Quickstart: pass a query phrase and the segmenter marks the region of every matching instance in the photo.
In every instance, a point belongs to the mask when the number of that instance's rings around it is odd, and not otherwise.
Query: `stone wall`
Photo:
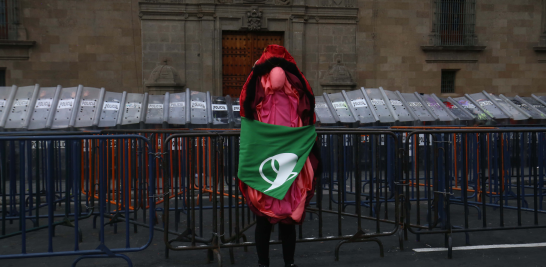
[[[432,19],[431,0],[359,0],[358,4],[359,10],[359,20],[357,34],[358,59],[357,70],[358,86],[374,87],[379,86],[389,90],[398,90],[405,92],[440,93],[441,69],[458,69],[456,76],[456,94],[472,93],[484,90],[510,96],[546,92],[542,86],[546,83],[546,66],[543,62],[546,58],[544,53],[534,51],[533,47],[538,45],[542,28],[543,1],[533,0],[478,0],[476,6],[476,33],[479,46],[485,46],[485,50],[478,52],[463,52],[441,53],[425,52],[420,48],[429,44]],[[462,54],[472,60],[468,62],[454,60]]]
[[[433,19],[432,0],[266,0],[265,5],[256,4],[263,12],[263,30],[285,31],[285,45],[294,56],[317,94],[322,94],[326,76],[339,59],[357,87],[378,87],[405,92],[440,93],[441,69],[458,69],[456,80],[456,95],[484,90],[494,93],[527,95],[544,91],[541,87],[546,81],[546,35],[540,35],[545,31],[544,0],[476,0],[476,26],[477,46],[486,47],[479,51],[424,52],[423,47],[429,45]],[[0,68],[6,68],[7,84],[27,85],[38,83],[44,86],[75,86],[79,84],[94,87],[104,87],[111,91],[143,92],[148,89],[144,85],[155,67],[165,60],[177,70],[184,87],[221,94],[221,31],[226,30],[245,30],[245,15],[252,4],[247,0],[20,0],[22,25],[26,30],[26,40],[37,42],[29,49],[29,43],[5,45],[0,43]]]
[[[46,1],[32,0],[20,0],[21,12],[21,22],[27,33],[27,40],[37,42],[31,49],[28,60],[0,60],[0,68],[6,68],[7,85],[15,84],[22,86],[38,83],[42,86],[55,86],[59,84],[65,87],[75,86],[79,84],[92,87],[104,87],[110,91],[142,92],[141,56],[142,52],[140,34],[140,21],[138,15],[138,0],[51,0]]]
[[[315,94],[323,94],[322,84],[327,73],[335,73],[330,70],[339,59],[346,76],[354,77],[356,68],[356,42],[355,35],[357,27],[358,9],[352,5],[343,5],[333,9],[327,4],[323,5],[316,3],[311,8],[289,1],[269,0],[264,4],[246,4],[237,0],[219,4],[209,0],[194,5],[195,1],[152,1],[141,1],[143,52],[143,72],[145,80],[154,68],[154,64],[166,57],[173,60],[172,65],[178,70],[183,81],[189,89],[200,91],[210,91],[215,95],[222,95],[222,31],[244,31],[251,30],[284,32],[284,44],[309,80]],[[248,14],[255,6],[262,14],[255,29],[249,26]],[[329,86],[338,90],[352,87],[340,87],[335,83],[329,82]],[[165,49],[175,44],[182,52]]]

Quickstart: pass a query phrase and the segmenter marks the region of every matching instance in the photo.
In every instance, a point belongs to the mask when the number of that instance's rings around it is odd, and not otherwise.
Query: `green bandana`
[[[268,124],[242,117],[241,120],[240,151],[238,175],[239,179],[249,186],[269,196],[282,200],[290,187],[302,169],[315,142],[316,134],[314,125],[299,127],[291,127]]]

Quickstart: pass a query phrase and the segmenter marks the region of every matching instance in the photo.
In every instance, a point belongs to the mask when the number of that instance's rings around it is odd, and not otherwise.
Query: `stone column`
[[[201,77],[202,81],[201,86],[201,92],[210,91],[214,92],[215,83],[214,66],[214,44],[217,40],[214,34],[214,20],[208,19],[207,20],[203,19],[201,22],[201,41],[200,45],[201,49]]]
[[[293,18],[292,23],[292,29],[291,48],[290,53],[294,58],[300,69],[304,72],[303,68],[304,64],[304,55],[303,51],[304,47],[304,23],[303,19],[299,18]]]

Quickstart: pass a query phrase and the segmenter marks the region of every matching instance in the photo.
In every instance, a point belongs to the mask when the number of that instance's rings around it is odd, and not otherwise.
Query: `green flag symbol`
[[[316,136],[314,125],[299,127],[291,127],[268,124],[253,120],[249,120],[243,117],[241,123],[241,132],[239,166],[238,176],[240,180],[249,186],[265,194],[278,199],[283,199],[292,184],[301,171],[315,142]]]
[[[259,169],[261,177],[267,182],[271,184],[271,187],[264,191],[265,192],[272,190],[281,186],[287,181],[297,177],[298,173],[292,171],[296,165],[298,158],[296,154],[290,153],[282,153],[268,158],[262,162]],[[269,180],[266,175],[264,175],[263,169],[264,165],[269,162],[271,162],[271,168],[276,175],[274,181]]]

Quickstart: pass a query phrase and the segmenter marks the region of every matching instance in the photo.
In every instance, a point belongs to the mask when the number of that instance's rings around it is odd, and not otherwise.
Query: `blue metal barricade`
[[[20,251],[4,249],[0,254],[0,260],[19,258],[65,256],[79,256],[72,265],[76,265],[82,258],[101,258],[116,257],[123,258],[132,266],[130,259],[121,253],[141,251],[150,245],[153,238],[155,218],[155,199],[154,152],[150,149],[148,154],[144,154],[151,145],[150,141],[142,136],[132,135],[101,136],[97,135],[69,136],[0,136],[0,179],[2,232],[0,238],[19,239]],[[149,217],[146,223],[140,223],[130,219],[130,215],[136,211],[129,208],[135,204],[129,193],[138,194],[128,174],[129,164],[127,159],[129,144],[135,142],[142,144],[138,153],[145,159],[142,165],[147,165],[146,186],[146,191],[141,193],[140,198],[145,200],[148,204]],[[117,165],[109,164],[106,156],[107,152],[112,146],[124,148]],[[124,226],[124,238],[111,238],[107,225]],[[130,225],[137,224],[149,228],[148,234],[142,233],[136,238],[131,238]],[[108,183],[107,176],[111,172],[124,173],[112,186]],[[98,230],[93,230],[91,220],[85,220],[93,215],[98,216],[100,224]],[[56,234],[55,228],[62,225],[73,227],[73,231],[60,230],[61,234]],[[106,201],[112,198],[117,199],[119,205],[110,206]],[[85,152],[92,148],[96,154],[89,158]],[[90,233],[100,239],[85,238]],[[89,193],[96,189],[97,204],[94,200],[95,192]],[[7,223],[17,221],[16,225]],[[137,242],[146,239],[145,243]],[[138,172],[132,171],[133,176]]]
[[[541,207],[544,194],[544,152],[546,148],[544,137],[546,128],[508,128],[504,129],[452,129],[422,130],[409,133],[406,139],[405,159],[406,193],[406,229],[418,236],[425,234],[444,234],[449,257],[452,257],[452,233],[465,233],[468,245],[470,232],[512,230],[519,229],[546,228],[545,224],[540,224],[538,218],[546,213]],[[429,143],[430,149],[412,149],[411,139],[423,135],[425,144]]]

